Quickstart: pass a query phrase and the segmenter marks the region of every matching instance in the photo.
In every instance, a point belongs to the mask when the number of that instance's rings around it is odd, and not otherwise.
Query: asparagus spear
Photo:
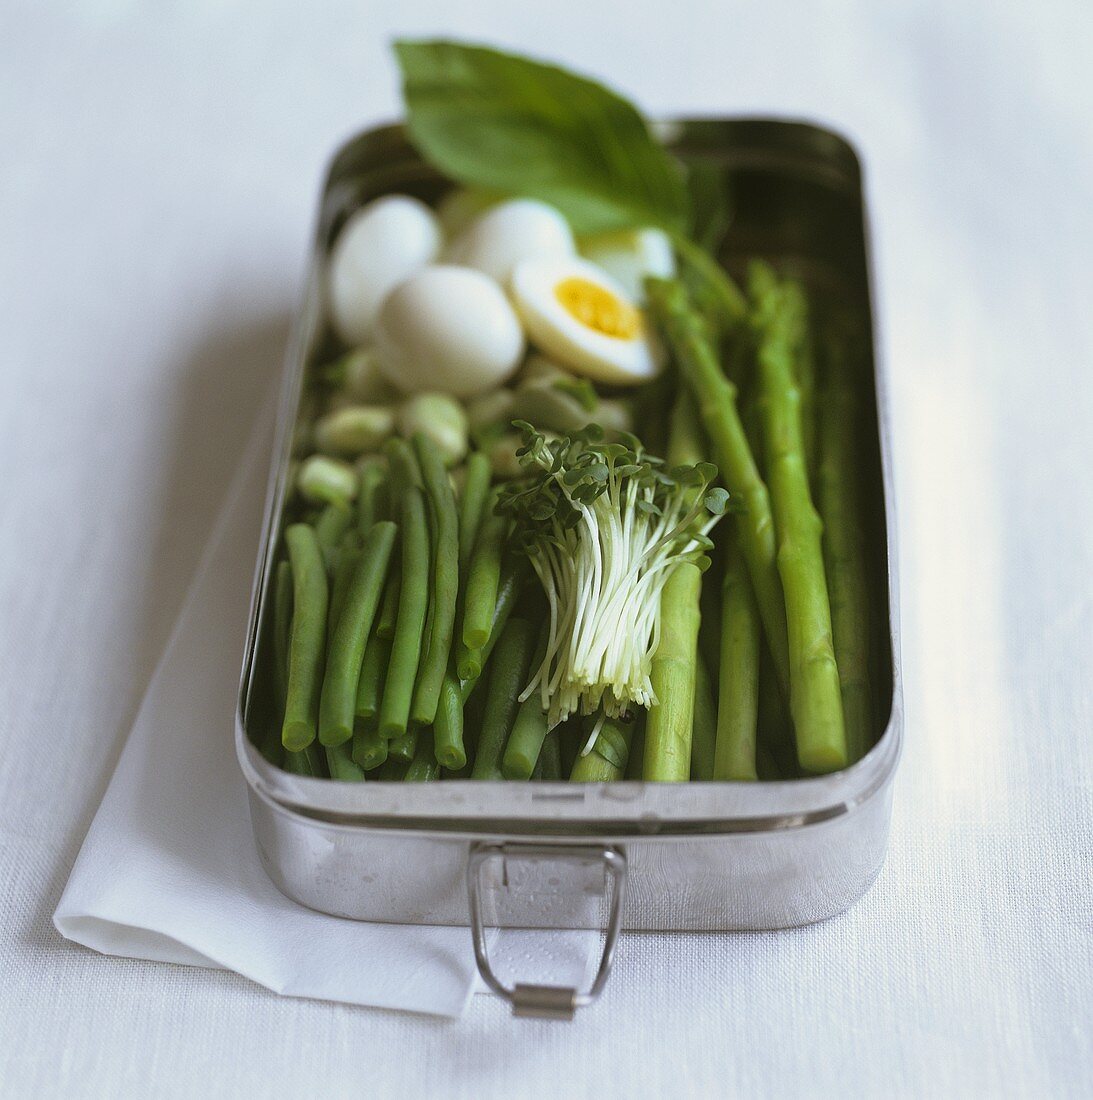
[[[712,775],[714,748],[715,721],[709,674],[696,646],[694,657],[695,686],[691,738],[691,777],[697,779],[710,779]],[[670,421],[667,459],[672,466],[691,465],[704,461],[708,452],[704,434],[695,412],[693,400],[688,389],[683,386],[677,395]],[[695,605],[693,612],[701,618],[701,583],[694,593]],[[683,611],[676,608],[676,615]]]
[[[699,604],[701,573],[696,565],[685,562],[675,566],[663,589],[661,604],[661,637],[653,659],[650,678],[657,703],[648,710],[644,756],[644,779],[657,781],[686,781],[690,771],[695,689],[695,669],[700,617]]]
[[[725,486],[744,508],[738,528],[741,549],[749,570],[768,641],[782,684],[789,685],[789,664],[785,605],[776,560],[776,547],[770,496],[759,474],[738,410],[736,388],[723,372],[701,317],[690,307],[686,292],[677,280],[646,279],[650,307],[666,337],[685,382],[695,400]]]
[[[823,548],[828,579],[835,653],[839,671],[849,759],[855,761],[865,754],[871,733],[872,720],[869,675],[869,603],[861,504],[857,472],[860,466],[856,437],[860,424],[860,410],[847,343],[840,332],[829,332],[823,341],[824,373],[819,394],[819,463],[817,471],[817,494],[824,526]]]
[[[846,766],[847,750],[839,678],[832,639],[831,614],[821,546],[822,526],[810,495],[800,417],[800,394],[793,368],[805,330],[806,302],[798,284],[779,281],[766,264],[754,264],[749,282],[754,296],[760,415],[762,422],[778,548],[777,565],[785,595],[790,661],[790,704],[795,730],[799,763],[808,771],[827,772]]]
[[[759,691],[760,625],[749,578],[737,547],[730,542],[725,549],[722,588],[720,667],[714,778],[724,780],[756,780],[756,739]]]

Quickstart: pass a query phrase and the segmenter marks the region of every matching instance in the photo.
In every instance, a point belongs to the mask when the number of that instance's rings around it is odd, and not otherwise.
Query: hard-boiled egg
[[[571,370],[603,383],[623,385],[646,381],[658,374],[664,355],[643,313],[615,280],[590,262],[577,258],[542,258],[525,260],[515,267],[510,283],[513,300],[532,342]]]
[[[670,240],[663,231],[653,228],[643,228],[634,230],[605,233],[583,238],[580,243],[580,253],[612,276],[634,300],[640,302],[644,300],[644,278],[649,275],[667,279],[675,275],[674,251]]]
[[[376,345],[380,366],[388,380],[403,392],[438,391],[466,398],[502,384],[514,371],[524,352],[524,333],[511,303],[495,281],[479,271],[450,265],[432,265],[401,282],[384,300],[377,319]]]
[[[337,238],[331,253],[328,272],[328,291],[331,319],[338,336],[349,345],[362,344],[371,338],[380,304],[390,290],[409,275],[435,259],[441,246],[441,231],[435,215],[425,204],[410,196],[390,195],[376,200],[364,206],[349,219]]]
[[[477,218],[454,240],[446,253],[446,260],[478,269],[505,285],[515,265],[526,258],[542,256],[572,256],[575,252],[575,244],[568,222],[557,209],[545,203],[529,199],[515,199],[495,205]]]

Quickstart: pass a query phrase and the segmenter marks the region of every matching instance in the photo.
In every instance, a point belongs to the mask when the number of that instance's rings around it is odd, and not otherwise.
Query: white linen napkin
[[[278,993],[451,1016],[460,1016],[476,986],[477,973],[468,929],[378,924],[329,917],[302,907],[278,892],[261,867],[252,835],[245,785],[234,755],[232,721],[267,472],[271,416],[263,414],[217,522],[179,618],[145,696],[112,780],[94,819],[54,915],[54,923],[63,936],[107,954],[234,970]],[[554,973],[529,980],[586,980],[599,934],[493,931],[490,939],[501,960],[529,954]]]

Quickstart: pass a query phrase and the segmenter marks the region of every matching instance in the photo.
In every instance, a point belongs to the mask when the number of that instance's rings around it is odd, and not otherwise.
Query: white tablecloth
[[[387,2],[326,4],[11,0],[0,12],[0,474],[0,1093],[6,1096],[448,1095],[626,1094],[1079,1096],[1093,1088],[1091,922],[1093,599],[1092,381],[1093,61],[1086,4],[897,4],[753,5],[697,0],[664,5]],[[534,49],[606,76],[657,112],[773,111],[829,119],[858,139],[869,167],[893,416],[904,599],[907,750],[898,781],[892,853],[877,886],[851,913],[821,926],[781,934],[627,937],[605,999],[571,1026],[512,1021],[501,1004],[480,996],[460,1023],[279,998],[229,973],[105,958],[63,942],[49,918],[200,553],[264,381],[276,367],[299,283],[321,167],[335,143],[361,125],[396,113],[398,89],[385,45],[392,35],[440,31]]]

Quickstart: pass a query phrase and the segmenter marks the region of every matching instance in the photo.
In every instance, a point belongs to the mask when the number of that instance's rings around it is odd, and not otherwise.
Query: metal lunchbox
[[[620,930],[762,930],[798,926],[839,914],[862,896],[877,875],[887,848],[893,777],[902,746],[902,709],[889,447],[885,427],[883,379],[870,355],[860,377],[865,407],[878,411],[865,447],[863,482],[874,583],[873,672],[879,737],[864,759],[840,773],[791,781],[591,784],[453,781],[436,784],[342,783],[293,775],[272,766],[257,752],[249,736],[263,719],[258,655],[266,643],[270,578],[287,484],[291,441],[307,369],[324,345],[322,270],[331,241],[349,213],[364,201],[395,190],[435,200],[447,186],[416,154],[399,126],[368,131],[345,145],[333,160],[324,186],[306,292],[289,350],[236,718],[236,753],[247,782],[255,837],[264,866],[281,891],[301,904],[340,917],[371,921],[469,926],[480,971],[489,986],[525,1014],[567,1018],[603,990]],[[867,230],[859,161],[848,143],[830,131],[806,123],[761,119],[709,119],[665,124],[664,137],[678,153],[722,165],[733,197],[733,218],[722,259],[730,269],[754,254],[792,264],[815,284],[836,284],[873,333]],[[485,927],[607,928],[603,960],[589,990],[500,982],[487,958]]]

